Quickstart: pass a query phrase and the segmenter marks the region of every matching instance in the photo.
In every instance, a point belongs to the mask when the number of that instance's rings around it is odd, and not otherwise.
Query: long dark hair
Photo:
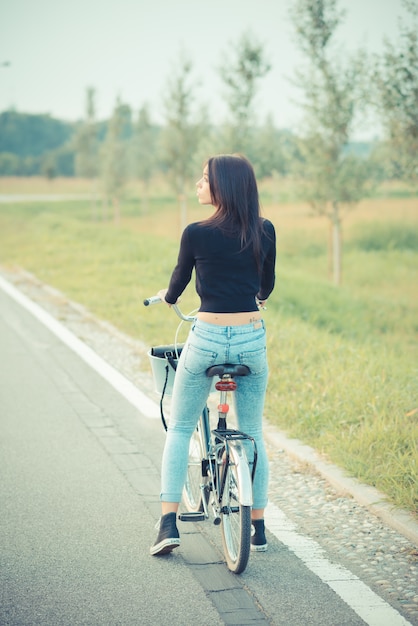
[[[222,231],[231,236],[239,237],[242,248],[252,247],[258,265],[260,265],[261,237],[263,226],[261,215],[258,191],[254,169],[247,158],[239,154],[220,155],[209,158],[207,162],[212,204],[218,208],[213,215],[205,221],[206,224],[218,226]]]

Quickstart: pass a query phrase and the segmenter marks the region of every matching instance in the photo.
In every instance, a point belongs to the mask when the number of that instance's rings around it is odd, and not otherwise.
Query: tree
[[[130,135],[131,125],[131,111],[128,105],[123,104],[118,97],[111,119],[110,119],[106,136],[103,147],[102,158],[102,177],[106,199],[109,203],[109,200],[113,206],[115,223],[120,221],[120,205],[124,188],[126,184],[128,175],[128,169],[126,143]]]
[[[411,18],[407,22],[400,20],[400,28],[399,39],[396,45],[386,40],[383,54],[378,61],[374,74],[374,81],[377,92],[375,102],[377,110],[380,115],[386,132],[388,148],[393,171],[412,184],[418,184],[418,4],[417,0],[403,0],[402,4]]]
[[[193,105],[195,98],[195,90],[196,86],[191,77],[193,65],[187,54],[182,50],[175,70],[168,80],[164,102],[166,122],[166,126],[162,134],[162,147],[164,155],[164,160],[169,172],[179,201],[181,230],[187,225],[187,211],[186,190],[192,171],[193,158],[198,146],[202,130],[201,126],[193,121]]]
[[[0,176],[14,176],[20,174],[20,161],[19,157],[12,153],[6,152],[0,152]]]
[[[6,155],[1,161],[0,174],[8,173],[19,176],[28,175],[37,175],[47,172],[48,176],[61,175],[73,175],[73,168],[69,161],[73,158],[68,155],[72,151],[71,144],[74,132],[74,125],[52,118],[48,115],[36,115],[21,113],[11,110],[0,113],[0,155]],[[62,160],[54,158],[62,150],[69,156],[64,164]],[[14,159],[10,160],[10,155],[14,155]],[[45,167],[45,161],[50,162]],[[63,171],[60,166],[64,165]]]
[[[342,210],[359,201],[364,194],[368,175],[364,160],[351,154],[347,149],[357,111],[363,100],[363,62],[359,54],[350,57],[345,53],[346,62],[342,63],[332,44],[332,39],[345,14],[337,9],[337,0],[296,0],[292,16],[300,48],[308,60],[308,68],[297,73],[296,83],[304,93],[304,123],[300,138],[301,165],[297,169],[303,180],[302,190],[305,197],[317,213],[326,215],[330,223],[330,267],[335,285],[340,284],[342,259],[341,240]]]
[[[53,153],[51,152],[44,158],[41,167],[42,174],[49,180],[51,181],[55,178],[57,174],[57,170],[56,159]]]
[[[290,131],[285,130],[281,130],[275,127],[272,116],[268,115],[264,123],[259,129],[253,143],[253,147],[251,153],[257,177],[261,178],[269,176],[287,176],[293,157],[293,150],[295,139]]]
[[[84,121],[78,130],[75,139],[76,156],[75,165],[77,175],[91,179],[97,178],[98,170],[98,145],[96,125],[95,100],[95,92],[94,88],[90,87],[86,89],[86,116]]]
[[[262,78],[270,71],[271,67],[265,56],[263,45],[257,41],[252,34],[248,32],[242,35],[236,44],[231,44],[231,53],[227,52],[223,57],[228,60],[219,69],[221,77],[226,87],[226,99],[232,119],[227,126],[227,136],[228,150],[233,151],[248,153],[250,145],[250,138],[251,128],[254,122],[254,112],[253,108],[258,80]]]
[[[99,151],[99,145],[97,135],[96,110],[95,107],[95,92],[94,88],[90,87],[86,89],[86,116],[75,137],[75,149],[76,153],[75,162],[75,166],[76,174],[92,180],[91,201],[92,217],[94,218],[95,214],[96,200],[96,182],[99,171],[98,155]]]
[[[133,165],[134,175],[142,181],[144,194],[143,199],[145,207],[147,207],[148,188],[150,180],[155,169],[156,163],[156,141],[155,130],[151,123],[148,107],[145,104],[139,111],[137,122],[134,129],[133,142]]]

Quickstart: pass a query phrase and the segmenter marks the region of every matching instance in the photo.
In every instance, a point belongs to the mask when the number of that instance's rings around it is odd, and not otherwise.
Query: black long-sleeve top
[[[266,300],[274,288],[275,277],[276,240],[274,225],[268,220],[264,218],[261,248],[260,270],[251,247],[242,248],[239,238],[229,236],[222,232],[219,227],[199,222],[188,225],[183,232],[177,264],[172,274],[167,293],[165,298],[168,303],[174,304],[191,280],[193,268],[196,274],[196,290],[201,300],[200,311],[222,313],[248,312],[257,310],[256,298]]]

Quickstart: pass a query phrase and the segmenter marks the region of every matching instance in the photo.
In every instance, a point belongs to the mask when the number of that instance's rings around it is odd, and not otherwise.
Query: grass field
[[[270,378],[266,415],[271,422],[309,444],[356,477],[382,490],[395,505],[418,511],[418,371],[418,199],[393,186],[380,189],[377,197],[363,202],[344,217],[343,285],[337,289],[329,283],[327,254],[328,224],[324,218],[313,216],[306,205],[293,201],[291,184],[275,190],[268,181],[260,186],[264,212],[275,224],[278,234],[277,284],[265,314],[268,330]],[[172,342],[177,323],[164,306],[151,311],[141,306],[142,300],[166,285],[176,259],[180,229],[177,206],[166,184],[154,185],[147,206],[140,203],[140,191],[132,186],[118,227],[111,221],[93,221],[89,200],[74,202],[0,204],[0,263],[5,266],[22,266],[132,336],[148,344]],[[21,181],[0,179],[0,193],[90,193],[87,181]],[[189,197],[189,222],[209,214],[209,209],[201,209],[193,196]],[[198,304],[191,285],[183,297],[183,309],[190,310]],[[100,206],[94,214],[101,214]]]

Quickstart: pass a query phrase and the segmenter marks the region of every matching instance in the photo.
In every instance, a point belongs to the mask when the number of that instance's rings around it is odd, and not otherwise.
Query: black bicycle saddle
[[[239,376],[246,376],[250,374],[250,369],[246,365],[236,364],[222,364],[209,367],[206,371],[207,377],[212,377],[217,376],[221,377],[226,374],[232,377]]]

